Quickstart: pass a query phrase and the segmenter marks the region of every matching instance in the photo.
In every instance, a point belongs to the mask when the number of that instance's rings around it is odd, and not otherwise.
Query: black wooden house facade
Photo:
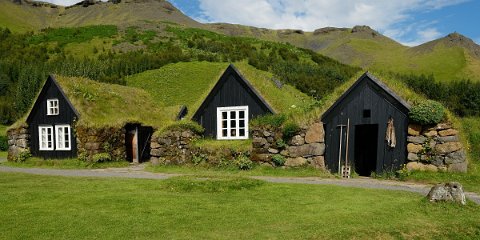
[[[78,119],[79,114],[73,106],[53,76],[49,76],[38,96],[27,118],[27,123],[29,128],[30,138],[30,151],[33,156],[45,158],[73,158],[77,156],[77,147],[76,138],[73,133],[73,124],[75,119]]]
[[[339,172],[339,166],[345,165],[346,158],[358,174],[367,176],[374,172],[379,173],[386,171],[399,169],[405,162],[407,155],[406,143],[407,138],[409,105],[380,81],[367,72],[361,77],[323,114],[322,119],[325,129],[325,142],[326,146],[325,161],[328,169],[333,172]],[[395,133],[393,143],[387,140],[387,129]]]
[[[248,130],[248,121],[257,116],[271,113],[272,115],[274,111],[270,106],[254,88],[238,71],[232,64],[226,70],[198,109],[191,118],[205,128],[205,136],[214,137],[219,140],[242,139],[246,139],[249,137]]]

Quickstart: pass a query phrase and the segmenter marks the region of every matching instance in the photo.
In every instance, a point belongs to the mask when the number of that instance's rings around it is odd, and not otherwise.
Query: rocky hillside
[[[447,82],[465,78],[480,82],[480,47],[470,39],[457,33],[453,33],[443,38],[414,47],[407,47],[381,34],[367,26],[356,26],[352,28],[336,28],[328,27],[318,29],[312,32],[305,32],[301,30],[275,30],[223,23],[209,24],[201,24],[186,16],[166,0],[111,0],[107,2],[99,2],[95,0],[86,0],[70,7],[65,7],[25,0],[0,0],[0,26],[7,27],[13,31],[20,32],[43,29],[48,27],[79,26],[107,24],[115,25],[123,29],[129,26],[143,26],[148,25],[149,30],[156,27],[162,32],[164,24],[175,24],[180,26],[214,31],[232,36],[244,36],[258,38],[264,40],[290,43],[295,46],[312,50],[335,59],[343,63],[374,70],[433,75],[438,80]]]

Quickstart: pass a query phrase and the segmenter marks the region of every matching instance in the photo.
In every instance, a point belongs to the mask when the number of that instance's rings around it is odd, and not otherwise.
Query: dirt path
[[[432,186],[423,184],[384,180],[380,180],[368,178],[340,179],[331,179],[312,177],[278,177],[254,176],[252,178],[274,183],[310,184],[326,185],[330,185],[371,189],[377,189],[414,192],[426,196]],[[185,174],[171,174],[146,172],[143,165],[138,165],[125,168],[116,168],[85,170],[61,170],[53,169],[31,168],[20,168],[0,166],[0,172],[8,172],[23,173],[43,175],[64,176],[71,177],[113,177],[124,178],[147,179],[166,179],[172,177],[184,175]],[[480,197],[477,193],[466,192],[466,198],[480,205]]]

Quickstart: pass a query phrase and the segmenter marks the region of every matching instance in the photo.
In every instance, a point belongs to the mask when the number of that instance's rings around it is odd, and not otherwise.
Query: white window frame
[[[52,116],[59,115],[59,100],[57,99],[47,99],[47,114],[48,116]]]
[[[249,106],[234,106],[232,107],[217,107],[217,140],[232,140],[249,139]],[[239,120],[240,122],[239,115],[240,110],[245,112],[243,120],[246,122],[244,127],[245,131],[245,136],[237,136],[230,136],[232,128],[231,127],[231,123],[230,112],[236,112],[235,115],[236,125],[235,129],[237,133],[239,133],[240,127]],[[222,112],[227,112],[227,136],[223,136],[222,132],[225,128],[222,128]]]
[[[54,135],[53,126],[40,126],[38,127],[39,133],[39,150],[42,151],[53,151],[54,149]],[[42,130],[45,130],[46,135],[45,138],[46,147],[42,147],[44,142],[42,138]],[[50,142],[51,143],[51,147],[48,147],[48,143]],[[51,138],[49,142],[48,138],[49,134]],[[50,134],[48,133],[49,131],[50,129]]]
[[[55,128],[55,136],[56,150],[67,150],[65,151],[71,150],[71,129],[70,125],[56,125]],[[65,134],[65,130],[69,131],[68,132],[68,134]],[[62,135],[60,137],[59,134],[61,130]],[[65,147],[65,146],[67,142],[68,142],[68,147]]]

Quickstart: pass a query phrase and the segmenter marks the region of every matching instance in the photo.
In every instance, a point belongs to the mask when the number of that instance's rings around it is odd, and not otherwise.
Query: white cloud
[[[400,40],[406,36],[417,36],[417,38],[409,41],[401,41],[409,45],[431,40],[441,34],[436,28],[416,25],[404,26],[407,22],[414,20],[414,14],[420,12],[431,11],[462,3],[469,0],[346,0],[340,1],[320,0],[203,0],[198,0],[202,14],[196,19],[205,22],[224,22],[276,29],[302,29],[308,31],[327,26],[338,27],[351,27],[357,25],[367,25],[395,39]]]

